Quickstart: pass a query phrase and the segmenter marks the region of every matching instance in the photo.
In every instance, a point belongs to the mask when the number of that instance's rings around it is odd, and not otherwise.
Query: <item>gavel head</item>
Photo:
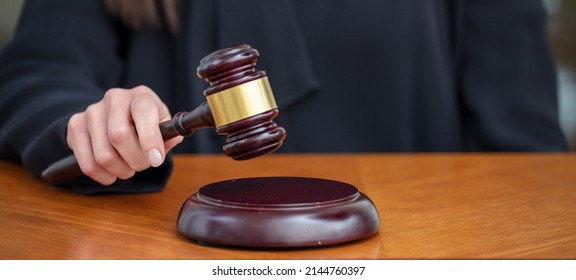
[[[236,160],[244,160],[249,159],[273,152],[281,146],[286,136],[286,131],[272,120],[280,113],[278,109],[265,72],[256,70],[255,66],[259,56],[258,51],[246,44],[242,44],[213,52],[202,59],[197,70],[198,76],[207,81],[211,86],[204,91],[215,122],[217,133],[228,137],[223,148],[224,153]]]

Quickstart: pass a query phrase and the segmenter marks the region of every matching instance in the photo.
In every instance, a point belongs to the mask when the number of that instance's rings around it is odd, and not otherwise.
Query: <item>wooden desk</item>
[[[15,164],[0,161],[0,259],[7,259],[500,259],[576,259],[576,153],[566,154],[364,154],[336,155],[271,155],[249,161],[236,162],[222,156],[177,156],[175,174],[164,191],[153,194],[85,196],[56,189],[43,183]],[[203,185],[217,181],[252,176],[301,176],[334,179],[353,184],[372,199],[379,211],[381,228],[378,234],[360,241],[326,248],[277,250],[242,249],[201,245],[180,235],[176,229],[177,214],[183,202]]]

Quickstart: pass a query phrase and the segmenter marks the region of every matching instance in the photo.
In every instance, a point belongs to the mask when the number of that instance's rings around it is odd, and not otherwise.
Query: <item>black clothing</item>
[[[196,76],[196,67],[203,56],[217,49],[240,43],[247,43],[259,50],[261,57],[257,69],[267,71],[281,114],[275,121],[287,130],[287,138],[279,152],[395,152],[454,151],[566,151],[568,147],[558,122],[555,67],[547,41],[544,9],[539,1],[457,0],[420,1],[414,0],[392,1],[375,0],[181,1],[181,28],[178,34],[171,34],[166,27],[148,27],[138,31],[131,30],[105,12],[102,0],[57,0],[47,1],[29,0],[24,6],[20,22],[13,39],[0,53],[0,157],[20,162],[37,174],[51,163],[70,154],[65,139],[66,122],[71,115],[100,100],[106,90],[112,87],[128,88],[143,84],[153,89],[173,112],[192,110],[206,99],[201,93],[208,85]],[[171,163],[169,158],[164,166],[142,172],[132,180],[117,183],[115,187],[103,189],[88,180],[72,184],[81,192],[118,191],[142,191],[160,189],[170,175]],[[220,153],[225,137],[216,134],[213,129],[205,129],[186,139],[173,151],[184,153]]]

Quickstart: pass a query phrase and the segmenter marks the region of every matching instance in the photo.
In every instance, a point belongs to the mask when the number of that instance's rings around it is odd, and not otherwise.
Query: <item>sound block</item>
[[[181,234],[201,242],[212,244],[248,247],[270,247],[283,248],[322,246],[345,243],[365,238],[378,232],[380,225],[378,214],[372,201],[355,187],[346,183],[324,179],[297,177],[257,177],[230,180],[213,183],[202,187],[185,201],[179,213],[177,225]]]

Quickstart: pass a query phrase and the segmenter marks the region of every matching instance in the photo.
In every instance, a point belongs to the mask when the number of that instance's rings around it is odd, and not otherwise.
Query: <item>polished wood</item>
[[[380,227],[378,213],[372,201],[352,185],[334,180],[304,177],[294,177],[269,176],[263,177],[240,178],[211,183],[203,187],[186,201],[182,207],[177,222],[179,231],[184,235],[199,241],[212,244],[264,248],[281,248],[314,247],[341,244],[362,239],[377,233]]]
[[[286,136],[286,132],[283,127],[278,126],[273,120],[279,114],[279,110],[276,108],[248,118],[229,124],[217,128],[216,133],[227,136],[226,142],[223,146],[223,153],[235,160],[247,160],[271,153],[281,147]]]
[[[175,156],[175,173],[163,192],[133,195],[108,195],[86,196],[51,187],[14,163],[0,162],[0,259],[576,259],[576,153],[494,153],[490,154],[379,154],[295,155],[274,154],[248,161],[233,161],[222,155]],[[352,184],[373,200],[379,213],[381,225],[379,232],[371,237],[342,245],[309,249],[271,249],[263,250],[201,245],[180,234],[176,228],[178,212],[184,201],[203,186],[216,181],[259,176],[301,176],[336,180]]]
[[[218,134],[227,136],[226,142],[223,146],[223,153],[235,160],[249,160],[273,152],[281,147],[286,136],[286,132],[284,128],[278,125],[273,121],[279,114],[278,108],[271,108],[270,110],[230,123],[218,126],[216,130]],[[256,64],[260,56],[257,50],[246,44],[239,45],[215,51],[202,59],[197,70],[198,75],[211,85],[203,91],[206,97],[243,84],[267,77],[266,71],[256,70]]]
[[[217,127],[216,133],[227,136],[227,140],[223,147],[223,152],[228,156],[236,160],[247,160],[273,152],[281,147],[286,136],[286,131],[272,120],[279,115],[279,111],[276,107],[267,111],[250,116],[240,120]],[[211,85],[203,92],[205,97],[267,76],[265,71],[257,71],[255,67],[260,55],[257,50],[246,44],[240,44],[215,51],[202,58],[196,72],[198,77],[202,78]],[[209,104],[204,102],[191,112],[179,112],[170,120],[160,123],[159,128],[164,140],[169,140],[179,135],[184,136],[190,136],[199,128],[215,127],[215,121]],[[83,173],[74,155],[71,155],[53,163],[43,170],[41,176],[44,181],[53,184],[66,182],[82,176]],[[230,104],[220,104],[227,108]]]

